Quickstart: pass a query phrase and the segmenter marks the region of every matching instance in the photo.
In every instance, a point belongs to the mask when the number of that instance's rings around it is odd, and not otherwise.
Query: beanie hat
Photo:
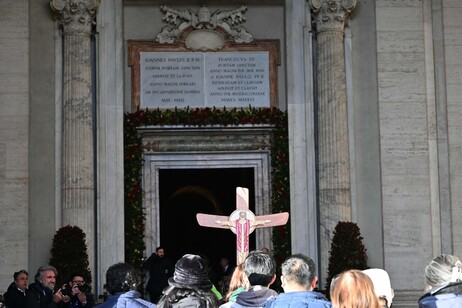
[[[180,288],[197,288],[205,290],[211,290],[212,284],[208,277],[206,265],[204,261],[200,256],[191,254],[185,254],[181,259],[176,262],[175,267],[174,275],[168,281],[169,285]]]
[[[391,306],[394,295],[393,289],[391,287],[390,279],[388,274],[385,270],[377,268],[370,269],[364,270],[363,269],[363,273],[367,274],[372,281],[374,286],[375,292],[377,296],[382,298],[385,297],[387,301],[387,306],[389,307]]]

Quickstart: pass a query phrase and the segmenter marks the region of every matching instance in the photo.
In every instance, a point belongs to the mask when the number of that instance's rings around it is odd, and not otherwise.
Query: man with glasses
[[[26,296],[28,292],[28,272],[25,270],[21,270],[16,272],[15,272],[13,276],[14,280],[9,286],[7,291],[4,295],[5,303],[8,308],[26,308]]]
[[[93,295],[91,293],[91,289],[89,285],[85,283],[85,280],[82,274],[78,273],[74,273],[70,278],[66,291],[62,291],[66,294],[69,295],[70,299],[68,303],[63,307],[76,308],[83,307],[88,308],[92,308],[94,303],[93,299]]]

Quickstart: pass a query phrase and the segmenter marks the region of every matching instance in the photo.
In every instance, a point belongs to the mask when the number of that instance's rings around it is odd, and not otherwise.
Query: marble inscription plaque
[[[141,101],[141,107],[156,108],[168,108],[176,106],[180,107],[184,107],[196,105],[204,100],[203,83],[204,68],[203,63],[203,55],[199,53],[169,52],[164,53],[154,52],[140,52],[140,75],[141,85],[140,89]]]
[[[250,105],[254,107],[270,107],[269,62],[269,55],[267,51],[259,52],[215,52],[211,53],[193,52],[140,52],[140,108],[147,108],[198,107],[246,107]]]
[[[269,57],[268,52],[236,52],[232,53],[208,53],[205,60],[205,68],[206,72],[205,85],[205,90],[207,95],[206,106],[219,106],[246,107],[250,105],[257,107],[267,107],[270,105],[269,88]]]

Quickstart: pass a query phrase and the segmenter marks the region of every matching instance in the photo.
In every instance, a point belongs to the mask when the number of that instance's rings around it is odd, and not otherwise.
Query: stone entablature
[[[248,125],[230,126],[214,125],[205,127],[191,126],[167,126],[157,127],[151,126],[141,127],[137,130],[143,138],[142,145],[145,153],[164,152],[181,152],[185,151],[190,152],[213,151],[255,151],[270,150],[273,126],[269,125]]]

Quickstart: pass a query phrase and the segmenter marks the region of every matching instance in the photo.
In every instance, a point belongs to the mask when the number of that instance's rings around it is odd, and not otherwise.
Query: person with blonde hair
[[[369,276],[359,270],[349,270],[342,273],[331,281],[330,293],[332,305],[333,308],[379,308],[380,306],[378,299],[375,292],[373,283]]]
[[[220,306],[220,308],[225,308],[230,307],[233,302],[235,302],[238,295],[240,293],[247,290],[250,286],[250,285],[244,272],[244,267],[242,262],[241,264],[237,265],[234,270],[231,277],[229,285],[229,289],[224,299],[225,303]]]
[[[435,307],[462,307],[462,263],[457,256],[446,254],[442,254],[432,260],[425,268],[425,278],[426,284],[425,289],[426,293],[418,301],[420,308]]]

